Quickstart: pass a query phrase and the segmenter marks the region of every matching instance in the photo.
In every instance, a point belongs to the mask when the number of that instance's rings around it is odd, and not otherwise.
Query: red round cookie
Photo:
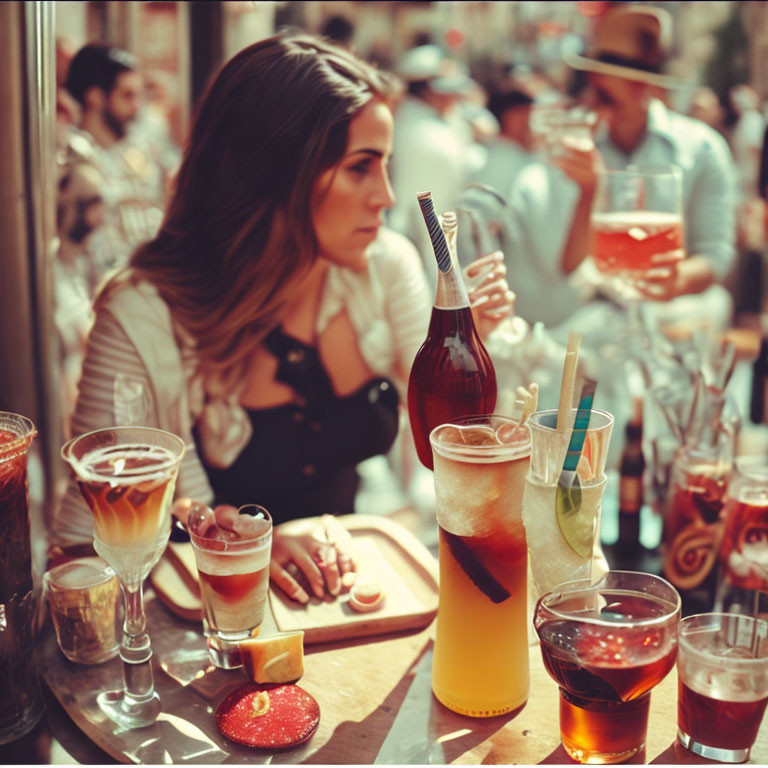
[[[293,684],[268,686],[250,683],[232,692],[219,704],[216,713],[216,723],[222,734],[234,742],[251,747],[266,749],[280,749],[297,746],[309,740],[317,729],[320,717],[320,710],[317,701],[303,689]],[[257,698],[265,692],[269,700],[269,707],[265,713],[257,714],[265,705],[264,697]]]

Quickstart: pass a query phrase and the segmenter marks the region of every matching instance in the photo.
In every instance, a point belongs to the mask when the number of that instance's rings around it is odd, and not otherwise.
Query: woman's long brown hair
[[[132,280],[146,280],[155,285],[176,320],[193,337],[201,366],[208,371],[230,371],[245,359],[280,320],[281,311],[295,289],[296,279],[318,258],[311,214],[312,186],[320,173],[339,162],[346,148],[349,122],[372,97],[391,98],[395,84],[388,77],[341,48],[306,35],[278,35],[245,48],[223,67],[205,94],[197,112],[164,222],[156,238],[136,251],[131,260]]]

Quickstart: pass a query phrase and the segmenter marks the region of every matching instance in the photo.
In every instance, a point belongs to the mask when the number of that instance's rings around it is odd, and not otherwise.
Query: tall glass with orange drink
[[[522,499],[530,457],[530,435],[528,429],[505,417],[492,415],[462,418],[433,430],[430,437],[433,452],[437,518],[439,527],[440,592],[431,686],[439,701],[454,712],[476,717],[489,717],[513,711],[527,700],[529,689],[528,647],[526,618],[527,599],[527,549],[522,517]]]

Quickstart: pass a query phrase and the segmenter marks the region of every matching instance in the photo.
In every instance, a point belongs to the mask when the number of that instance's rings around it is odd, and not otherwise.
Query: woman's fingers
[[[291,548],[291,558],[305,576],[316,597],[322,599],[325,592],[325,578],[314,558],[314,551],[311,557],[309,551],[298,545]]]
[[[283,567],[273,560],[270,564],[270,579],[291,599],[306,605],[310,598],[306,592],[293,577]]]
[[[322,545],[313,552],[313,559],[320,571],[330,594],[334,596],[338,595],[341,587],[340,580],[340,571],[337,559],[337,553],[334,545]]]

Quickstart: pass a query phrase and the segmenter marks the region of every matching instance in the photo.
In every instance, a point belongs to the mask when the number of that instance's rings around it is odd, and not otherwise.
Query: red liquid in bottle
[[[408,388],[408,403],[410,422],[419,459],[428,469],[433,469],[432,451],[429,440],[430,433],[435,427],[463,416],[491,414],[496,407],[497,389],[495,372],[489,355],[477,334],[469,306],[447,309],[433,308],[427,338],[417,354],[411,369]]]

